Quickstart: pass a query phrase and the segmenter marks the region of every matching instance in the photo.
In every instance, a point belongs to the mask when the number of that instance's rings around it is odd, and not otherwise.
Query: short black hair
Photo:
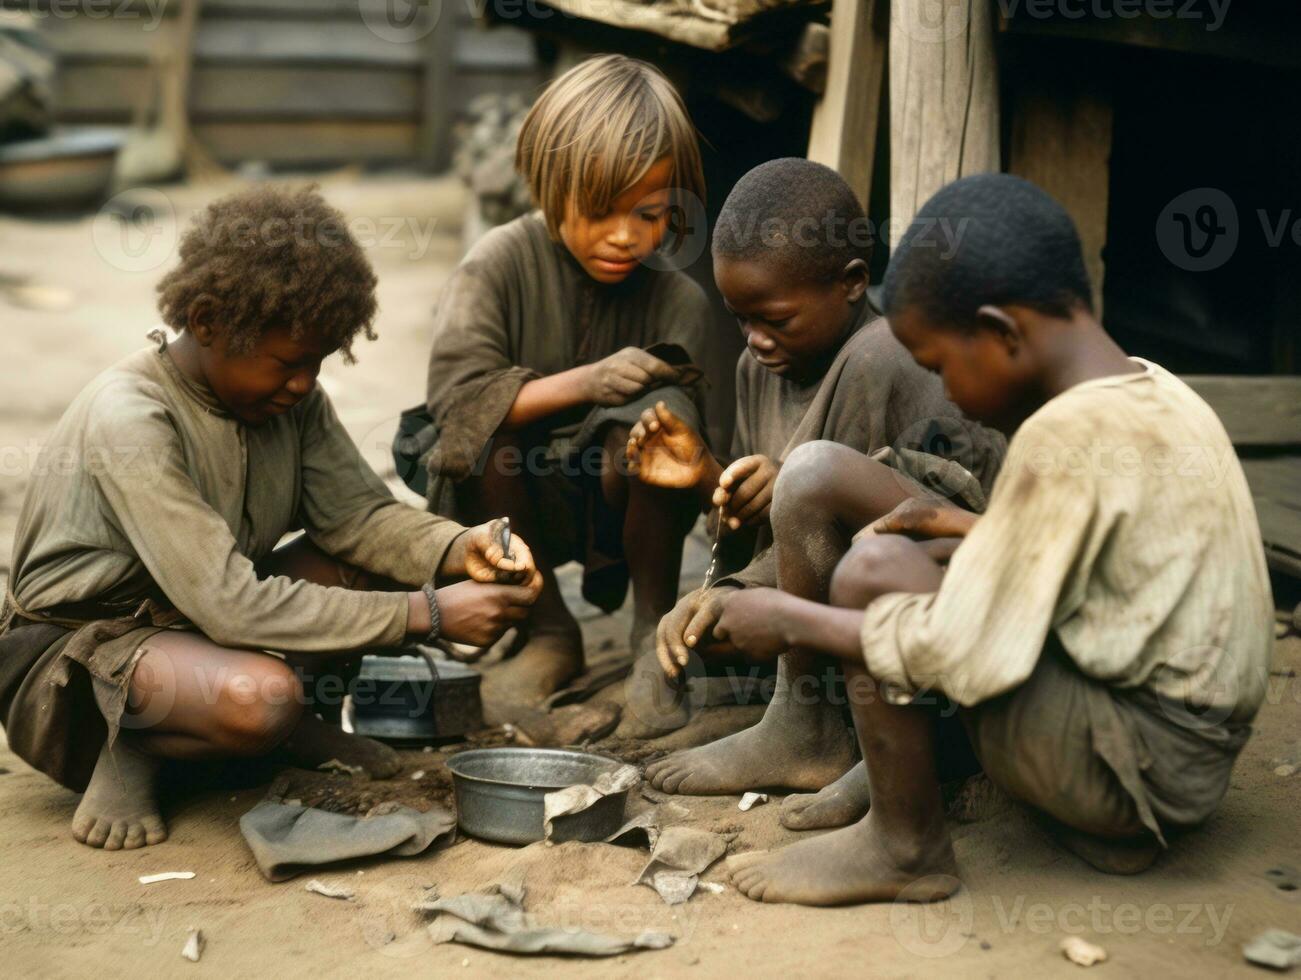
[[[953,326],[970,326],[980,305],[1020,304],[1052,316],[1068,317],[1078,305],[1092,312],[1092,296],[1078,232],[1069,214],[1056,200],[1028,180],[1008,174],[981,174],[962,178],[945,186],[924,204],[892,253],[882,286],[883,307],[887,317],[907,307],[916,307],[936,323]]]
[[[801,158],[781,158],[758,165],[738,180],[722,207],[714,229],[712,248],[713,256],[746,260],[778,261],[784,273],[802,280],[835,281],[853,259],[870,260],[874,235],[857,196],[841,176],[829,167]]]
[[[248,353],[269,327],[286,327],[297,340],[311,330],[339,349],[346,362],[352,362],[352,341],[360,334],[373,341],[377,281],[367,256],[349,230],[344,215],[325,201],[314,184],[298,188],[264,184],[242,189],[211,203],[197,215],[179,243],[180,263],[157,283],[159,313],[165,323],[179,333],[187,328],[191,310],[200,300],[216,306],[215,325],[225,334],[232,352]]]

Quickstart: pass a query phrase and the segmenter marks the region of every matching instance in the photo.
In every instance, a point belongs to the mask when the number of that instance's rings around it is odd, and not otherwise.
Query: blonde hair
[[[671,157],[674,197],[688,191],[704,202],[704,180],[696,133],[680,96],[665,76],[651,64],[621,55],[603,55],[586,60],[551,82],[530,110],[523,123],[516,149],[516,168],[527,181],[535,204],[542,210],[551,236],[558,238],[567,203],[572,200],[581,214],[591,217],[605,214],[615,198],[639,182],[660,158]]]

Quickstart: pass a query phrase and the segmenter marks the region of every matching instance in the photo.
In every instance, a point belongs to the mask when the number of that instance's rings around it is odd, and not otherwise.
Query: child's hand
[[[537,590],[525,585],[497,585],[468,580],[437,589],[436,595],[441,621],[439,636],[452,641],[483,647],[491,645],[508,629],[527,618],[529,606],[537,599]]]
[[[617,406],[626,404],[647,390],[660,384],[672,384],[678,380],[678,370],[671,365],[639,348],[629,346],[589,366],[585,376],[584,395],[586,401],[605,406]]]
[[[643,483],[666,488],[684,488],[697,486],[705,477],[710,456],[701,436],[667,408],[664,402],[659,402],[652,408],[646,409],[631,430],[626,452],[630,472],[638,476]]]
[[[727,467],[720,476],[718,486],[713,492],[712,506],[725,508],[727,528],[732,530],[761,524],[767,520],[779,467],[774,461],[764,455],[751,455],[737,460]]]
[[[783,619],[780,608],[788,594],[772,588],[746,588],[730,597],[713,631],[715,637],[729,642],[751,659],[760,662],[774,659],[786,652],[789,646],[780,625]]]
[[[909,497],[855,536],[855,540],[875,534],[901,534],[916,538],[964,537],[975,523],[978,515],[959,507],[934,498]]]
[[[711,589],[694,591],[681,598],[673,609],[662,618],[657,628],[656,643],[657,658],[666,675],[671,678],[678,678],[687,664],[692,651],[700,652],[708,647],[710,652],[721,653],[727,648],[716,643],[712,632],[730,598],[743,590],[730,586],[718,586]]]
[[[541,578],[528,545],[517,535],[512,535],[510,541],[511,558],[506,557],[501,546],[501,523],[499,519],[470,528],[460,539],[464,542],[463,563],[464,574],[476,582],[521,585],[533,591],[535,597],[541,586]]]

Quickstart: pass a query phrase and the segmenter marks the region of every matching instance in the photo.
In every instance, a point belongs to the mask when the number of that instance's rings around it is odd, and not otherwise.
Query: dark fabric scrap
[[[284,881],[312,868],[345,860],[382,855],[405,857],[421,854],[432,845],[451,843],[455,835],[456,817],[441,807],[422,812],[409,807],[397,806],[388,811],[365,816],[338,813],[265,799],[241,817],[240,828],[263,875],[270,881]]]

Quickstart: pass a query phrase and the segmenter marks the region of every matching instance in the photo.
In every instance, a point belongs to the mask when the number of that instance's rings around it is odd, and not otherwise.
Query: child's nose
[[[286,386],[290,392],[297,396],[302,397],[310,393],[315,385],[316,375],[316,371],[305,371],[297,374],[291,379]]]
[[[626,218],[621,218],[614,223],[610,238],[611,243],[619,247],[629,247],[635,244],[636,239],[632,227],[632,223]]]
[[[745,341],[748,347],[763,352],[770,352],[775,349],[776,345],[773,339],[761,331],[749,326],[744,328]]]

